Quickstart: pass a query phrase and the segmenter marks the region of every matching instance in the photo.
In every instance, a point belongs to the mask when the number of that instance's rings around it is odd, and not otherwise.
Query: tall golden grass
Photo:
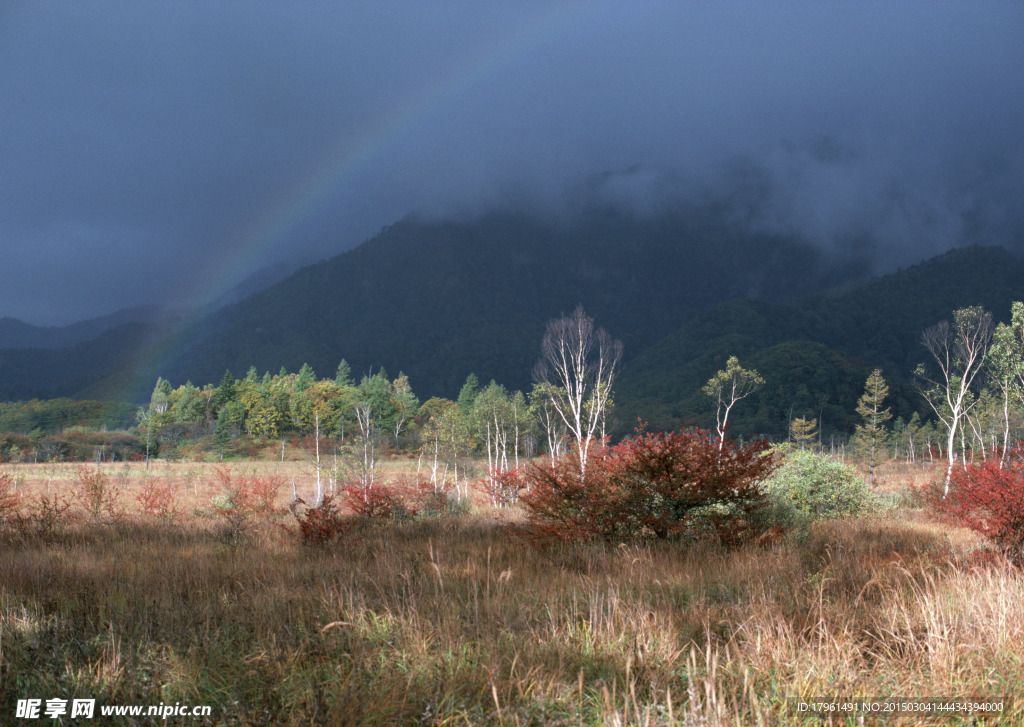
[[[969,567],[955,557],[979,544],[973,536],[928,523],[906,507],[884,516],[818,524],[806,539],[773,547],[729,552],[709,545],[643,542],[558,545],[541,551],[506,533],[492,511],[357,527],[349,538],[323,548],[304,548],[287,529],[289,516],[268,517],[238,542],[225,538],[218,520],[202,507],[217,490],[210,470],[193,475],[182,465],[149,473],[176,481],[182,504],[180,517],[164,521],[135,514],[116,522],[71,522],[43,537],[5,532],[0,573],[0,722],[13,721],[16,699],[92,697],[100,704],[204,704],[214,707],[210,720],[188,718],[188,724],[675,725],[822,724],[818,717],[798,710],[798,703],[843,698],[1003,701],[1003,712],[978,718],[946,713],[830,716],[834,724],[1024,724],[1024,707],[1013,700],[1024,675],[1024,574],[1005,560]],[[47,483],[30,469],[23,480],[27,500]],[[137,471],[128,476],[122,497],[145,485]],[[49,487],[70,485],[71,469]]]

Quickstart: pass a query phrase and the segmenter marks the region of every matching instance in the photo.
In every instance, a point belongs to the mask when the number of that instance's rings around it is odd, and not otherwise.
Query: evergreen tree
[[[304,363],[300,369],[295,382],[295,390],[297,393],[301,393],[307,390],[316,380],[315,373],[308,363]]]
[[[225,404],[234,399],[235,395],[235,381],[230,370],[226,370],[218,386],[215,390],[212,398],[210,404],[212,411],[212,415],[216,418]]]
[[[790,433],[792,441],[802,450],[809,448],[813,449],[814,442],[818,434],[817,429],[818,421],[816,418],[808,420],[798,417],[792,420],[790,426]]]
[[[221,408],[214,431],[213,441],[219,451],[220,460],[223,460],[225,450],[235,439],[244,421],[245,411],[243,404],[238,401],[229,401]]]
[[[478,377],[474,373],[470,373],[467,377],[465,382],[458,396],[457,403],[464,417],[471,418],[476,399],[480,391],[480,386]]]
[[[350,366],[345,359],[342,359],[338,365],[335,378],[335,383],[341,388],[353,386],[354,382],[351,377],[351,370]]]
[[[874,369],[866,381],[864,394],[859,399],[856,411],[864,422],[856,427],[855,440],[864,450],[868,456],[869,476],[868,484],[873,485],[873,472],[880,460],[881,450],[886,437],[885,423],[892,418],[891,410],[887,407],[883,409],[882,405],[889,392],[889,388],[882,375],[881,369]]]

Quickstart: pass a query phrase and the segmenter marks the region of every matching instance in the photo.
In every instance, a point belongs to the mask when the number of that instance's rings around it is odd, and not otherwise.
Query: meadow
[[[119,724],[309,725],[313,724],[544,725],[1024,724],[1024,705],[1014,698],[1024,674],[1024,574],[1000,557],[976,558],[977,536],[933,523],[902,493],[939,475],[939,469],[888,464],[876,481],[898,506],[866,517],[817,523],[808,535],[770,546],[729,551],[710,544],[642,541],[533,546],[504,527],[522,514],[483,505],[399,521],[354,523],[340,538],[317,548],[302,543],[289,510],[293,478],[302,497],[312,493],[309,467],[299,462],[234,462],[233,471],[282,475],[277,511],[263,513],[234,536],[211,507],[221,484],[212,465],[155,462],[147,473],[138,463],[101,465],[119,508],[117,517],[72,517],[74,507],[37,529],[7,525],[0,536],[0,723],[32,724],[14,719],[17,700],[94,698],[98,704],[209,705],[211,717],[135,718]],[[1002,702],[1002,712],[970,716],[962,712],[833,712],[823,717],[801,710],[800,703],[893,699]],[[5,470],[19,489],[21,507],[74,490],[78,465],[10,465]],[[176,513],[166,517],[139,513],[137,495],[156,481],[173,490]],[[395,472],[412,466],[405,461],[388,463]]]

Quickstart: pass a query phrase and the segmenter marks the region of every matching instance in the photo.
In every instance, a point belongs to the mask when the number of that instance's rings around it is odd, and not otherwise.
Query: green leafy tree
[[[466,463],[472,443],[468,422],[457,403],[446,399],[432,398],[423,404],[420,411],[424,421],[420,431],[421,455],[431,469],[431,481],[435,494],[439,496],[449,490],[449,475],[453,485],[458,489],[460,481],[460,471],[465,481]],[[464,496],[468,495],[468,491],[459,493]]]
[[[322,503],[324,493],[322,481],[323,462],[321,454],[322,444],[325,434],[336,428],[336,423],[331,421],[339,412],[332,402],[339,396],[339,389],[334,381],[327,379],[320,381],[316,381],[294,395],[293,400],[293,408],[297,409],[301,420],[313,437],[314,450],[312,456],[312,462],[316,476],[316,504]]]
[[[148,472],[151,452],[152,432],[152,420],[154,412],[151,408],[138,407],[137,420],[140,427],[145,425],[146,429],[146,440],[145,467]]]
[[[736,356],[730,356],[726,363],[726,368],[716,373],[702,388],[702,392],[716,402],[716,430],[719,441],[719,449],[722,448],[728,424],[728,417],[735,404],[763,386],[765,381],[756,370],[742,369]]]
[[[866,381],[864,393],[859,400],[856,410],[862,419],[862,423],[856,426],[855,441],[864,450],[868,457],[869,475],[868,484],[873,486],[873,472],[881,457],[881,452],[887,436],[884,424],[892,418],[891,410],[882,406],[889,393],[889,389],[880,369],[874,369]]]
[[[902,431],[904,446],[908,462],[912,463],[916,462],[919,448],[924,444],[922,434],[924,427],[919,413],[915,411]]]
[[[479,438],[486,452],[487,462],[488,492],[496,492],[497,477],[510,470],[509,461],[509,450],[515,435],[513,425],[513,410],[509,396],[505,388],[492,380],[488,386],[483,389],[475,399],[473,414],[473,421]]]
[[[172,391],[168,398],[170,406],[169,412],[173,423],[180,424],[200,424],[212,421],[212,400],[216,390],[208,385],[201,391],[188,380],[185,384]]]
[[[392,431],[394,435],[396,449],[398,446],[400,437],[414,417],[418,414],[420,403],[418,398],[413,392],[408,380],[408,376],[400,371],[398,377],[391,383]]]
[[[530,414],[530,409],[525,396],[521,391],[517,390],[510,395],[510,403],[513,437],[514,469],[520,469],[520,456],[532,457],[535,450],[535,424]]]
[[[257,406],[247,413],[246,422],[254,436],[267,439],[277,438],[282,420],[279,410],[268,401],[262,400]]]
[[[169,382],[161,377],[158,378],[151,396],[150,409],[157,414],[161,414],[167,411],[169,404],[169,398],[172,392],[172,388]]]
[[[357,440],[353,447],[355,451],[355,475],[364,503],[369,503],[376,480],[378,456],[382,433],[390,430],[392,420],[393,408],[391,396],[391,383],[382,369],[376,375],[363,377],[355,396],[353,405],[357,426]]]
[[[356,426],[355,406],[359,393],[358,388],[352,380],[342,377],[341,381],[346,382],[339,384],[337,377],[334,383],[338,393],[331,401],[332,413],[330,419],[332,428],[331,433],[343,443]]]
[[[564,422],[558,414],[553,405],[555,397],[548,389],[554,385],[547,382],[536,382],[529,396],[530,410],[538,423],[546,438],[551,465],[553,468],[561,455],[567,432]]]

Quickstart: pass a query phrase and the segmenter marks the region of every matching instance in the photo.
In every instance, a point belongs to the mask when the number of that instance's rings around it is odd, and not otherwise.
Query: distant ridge
[[[790,414],[820,416],[824,431],[847,431],[868,371],[879,365],[892,385],[892,405],[907,417],[922,404],[907,383],[910,369],[924,356],[917,343],[922,330],[964,305],[981,304],[1005,320],[1011,300],[1024,299],[1024,264],[1000,248],[965,247],[887,276],[869,279],[867,260],[830,257],[800,239],[750,233],[711,210],[683,210],[647,219],[594,209],[572,222],[551,222],[517,214],[493,214],[470,220],[425,222],[410,218],[391,226],[356,249],[304,267],[275,284],[226,307],[189,319],[126,323],[62,349],[23,348],[0,350],[0,400],[63,396],[145,401],[158,375],[174,383],[217,383],[226,369],[242,377],[251,365],[260,373],[310,364],[319,376],[331,376],[343,357],[357,376],[384,368],[393,376],[403,371],[420,397],[455,396],[468,374],[527,390],[546,321],[581,304],[594,319],[626,344],[626,359],[615,393],[618,433],[628,431],[639,416],[658,427],[709,423],[714,417],[698,389],[734,353],[769,380],[763,392],[744,403],[732,423],[736,434],[784,436]]]
[[[900,271],[868,281],[843,294],[813,295],[792,304],[767,304],[735,299],[703,312],[626,364],[616,390],[622,420],[642,415],[657,427],[666,428],[687,424],[710,425],[715,415],[699,388],[734,354],[746,368],[757,368],[767,381],[765,389],[742,403],[731,422],[734,434],[785,437],[789,415],[823,417],[824,427],[848,433],[856,419],[854,409],[870,369],[880,367],[892,386],[890,404],[906,419],[924,404],[909,384],[913,367],[928,357],[919,340],[924,329],[951,316],[953,309],[979,304],[993,313],[997,320],[1008,320],[1011,300],[1024,300],[1024,263],[1000,247],[962,247]]]
[[[127,323],[153,323],[161,317],[160,309],[156,306],[138,306],[122,309],[107,315],[77,322],[64,326],[36,326],[11,317],[0,317],[0,350],[32,348],[62,349],[94,339],[106,331]]]

